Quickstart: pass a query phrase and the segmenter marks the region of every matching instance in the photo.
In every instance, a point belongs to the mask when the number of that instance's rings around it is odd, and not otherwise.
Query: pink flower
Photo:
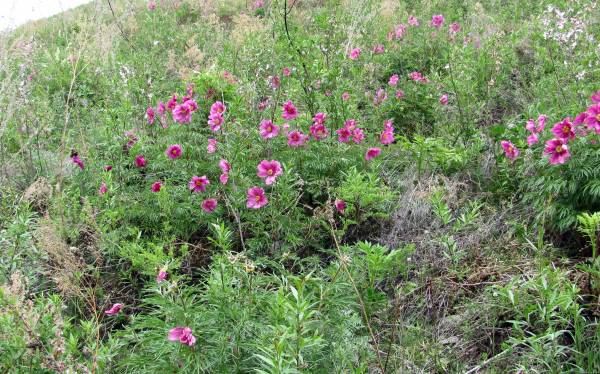
[[[181,344],[189,346],[194,346],[196,339],[192,333],[192,329],[188,327],[175,327],[169,331],[168,336],[168,341],[179,341]]]
[[[395,32],[395,38],[398,39],[402,39],[406,31],[406,25],[402,24],[400,24],[396,27]]]
[[[308,139],[309,137],[301,132],[299,131],[293,131],[289,133],[287,138],[288,140],[287,144],[292,147],[296,147],[303,146]]]
[[[365,160],[368,161],[369,161],[380,155],[381,151],[381,149],[376,147],[373,147],[368,149],[365,155]]]
[[[110,165],[105,165],[103,169],[108,172],[112,170],[113,167]]]
[[[281,80],[279,76],[277,75],[273,76],[269,76],[268,78],[269,84],[273,89],[277,89],[279,88],[281,84]]]
[[[194,99],[188,98],[189,99],[185,100],[185,105],[186,103],[192,112],[193,112],[197,110],[198,109],[198,105]]]
[[[585,123],[585,121],[588,115],[587,112],[582,112],[576,116],[573,122],[573,125],[578,126]]]
[[[525,126],[526,130],[532,132],[532,133],[536,132],[536,125],[533,119],[529,119],[526,124]]]
[[[140,155],[137,155],[135,158],[135,166],[138,168],[144,168],[147,164],[147,162],[144,156]]]
[[[563,164],[570,156],[567,144],[564,140],[559,138],[560,139],[552,139],[547,141],[544,153],[550,155],[549,160],[550,164]]]
[[[268,139],[273,138],[277,136],[279,132],[279,126],[275,125],[271,120],[262,120],[259,127],[260,136],[264,139]]]
[[[186,103],[181,103],[183,104],[176,105],[172,112],[173,118],[174,121],[178,123],[189,123],[191,120],[191,116],[192,110],[188,104]]]
[[[208,124],[210,125],[211,131],[216,132],[220,130],[223,123],[224,123],[224,119],[222,114],[220,113],[214,113],[209,116],[209,119]]]
[[[346,207],[346,202],[340,199],[335,199],[334,204],[334,205],[336,209],[339,213],[344,214],[344,211]]]
[[[361,49],[359,48],[355,48],[350,52],[349,57],[350,59],[354,60],[358,59],[361,53]]]
[[[287,67],[284,67],[282,70],[283,75],[287,77],[291,76],[291,69]]]
[[[536,132],[538,132],[538,133],[544,130],[546,121],[547,120],[547,116],[542,114],[543,115],[539,115],[537,121],[537,125]]]
[[[176,159],[182,156],[182,149],[180,145],[178,144],[173,144],[175,145],[170,145],[165,152],[167,156],[171,159]]]
[[[257,186],[255,186],[248,189],[247,194],[247,207],[253,209],[258,209],[266,205],[267,205],[268,201],[266,197],[263,189]]]
[[[565,141],[571,140],[575,138],[575,134],[573,130],[573,125],[570,121],[570,118],[566,118],[561,122],[554,125],[551,131],[558,138],[565,139]]]
[[[585,119],[585,123],[587,124],[590,129],[595,129],[597,133],[600,129],[600,104],[596,104],[587,108],[587,118]]]
[[[352,139],[354,143],[359,144],[364,140],[364,134],[362,129],[360,128],[355,128],[352,133]]]
[[[431,25],[437,29],[439,29],[442,25],[444,23],[444,19],[443,15],[434,15],[432,16]]]
[[[217,113],[221,114],[225,113],[226,109],[225,105],[220,101],[217,101],[213,103],[210,108],[210,114],[214,114]]]
[[[102,182],[100,187],[99,188],[98,192],[101,196],[105,194],[108,190],[107,186],[105,182]]]
[[[226,185],[228,181],[229,175],[228,173],[223,173],[219,176],[219,180],[221,184]]]
[[[337,130],[336,131],[337,135],[338,133],[338,141],[341,142],[346,143],[350,141],[350,137],[352,134],[352,132],[348,127],[344,126],[344,127]]]
[[[269,161],[263,160],[257,165],[257,176],[265,180],[266,185],[270,185],[274,183],[277,177],[281,175],[283,171],[282,170],[281,165],[278,161],[274,160]]]
[[[323,124],[315,123],[314,124],[310,126],[310,132],[313,137],[317,140],[323,139],[327,137],[329,133],[327,128]]]
[[[456,22],[455,22],[449,25],[449,31],[451,35],[458,34],[456,33],[460,32],[460,25]]]
[[[418,82],[427,83],[428,81],[429,80],[420,73],[420,72],[415,71],[411,73],[410,72],[409,76],[412,80]]]
[[[514,145],[514,144],[509,141],[507,141],[503,140],[502,142],[501,140],[501,145],[504,150],[506,157],[510,159],[511,160],[513,160],[517,158],[520,152],[519,151]]]
[[[194,83],[188,83],[186,86],[186,95],[189,95],[187,96],[192,97],[194,93],[194,87],[195,87]]]
[[[313,118],[313,122],[316,124],[324,124],[326,120],[327,117],[326,114],[320,112],[320,113],[315,114],[315,115]]]
[[[398,74],[393,74],[390,78],[388,84],[391,86],[396,86],[399,80],[399,78]]]
[[[264,111],[268,105],[269,103],[269,98],[266,98],[259,103],[258,108],[259,111]]]
[[[176,106],[177,105],[177,101],[178,99],[176,94],[173,94],[172,98],[167,102],[167,108],[169,111],[173,110]]]
[[[343,101],[345,101],[349,100],[350,96],[351,95],[347,92],[344,92],[341,97]]]
[[[401,90],[397,90],[395,94],[395,96],[397,99],[401,99],[405,96],[404,91]]]
[[[71,158],[72,162],[78,166],[81,170],[84,170],[84,164],[83,162],[77,154],[75,154],[71,156]]]
[[[411,14],[408,18],[408,24],[412,26],[419,26],[419,22],[417,18],[412,15]]]
[[[592,94],[590,98],[592,102],[599,104],[600,104],[600,90],[593,94]]]
[[[231,167],[230,163],[226,160],[225,159],[221,159],[219,162],[219,167],[223,173],[228,173],[231,171]]]
[[[150,125],[154,123],[155,117],[155,113],[153,108],[152,107],[148,107],[146,111],[147,123],[150,124]]]
[[[197,177],[199,176],[193,176],[188,184],[190,191],[195,192],[204,192],[206,191],[206,187],[210,182],[206,176]]]
[[[160,270],[157,275],[156,278],[156,282],[159,283],[160,283],[166,280],[168,276],[168,273],[164,270]]]
[[[384,45],[380,44],[378,44],[373,47],[373,53],[376,54],[381,54],[385,52],[385,48]]]
[[[291,101],[288,100],[283,106],[283,111],[282,118],[290,121],[295,119],[298,115],[297,109],[296,108]]]
[[[392,119],[387,119],[389,120],[384,121],[384,131],[389,131],[393,132],[394,130],[393,123]]]
[[[264,1],[262,0],[256,0],[254,4],[254,8],[256,9],[260,9],[260,8],[264,7]]]
[[[119,303],[115,303],[112,307],[104,312],[107,315],[111,316],[115,315],[119,313],[123,306],[123,304]]]
[[[351,131],[353,131],[356,127],[356,120],[354,119],[349,119],[345,121],[344,126],[346,128]]]
[[[160,191],[162,187],[162,183],[159,181],[155,181],[151,186],[151,191],[155,193],[159,192]]]
[[[147,4],[147,9],[150,11],[154,11],[156,7],[156,3],[153,1],[149,1]]]
[[[388,145],[394,142],[394,134],[393,130],[383,130],[380,136],[380,140],[381,144],[386,145]]]
[[[379,88],[376,92],[376,94],[374,100],[374,105],[377,106],[387,100],[387,93],[383,88]]]
[[[218,204],[216,199],[212,198],[208,199],[205,199],[201,204],[201,209],[208,213],[211,213],[216,209],[217,205]]]
[[[537,143],[539,139],[537,134],[532,132],[530,136],[527,137],[527,143],[530,147],[531,146],[536,143]]]
[[[442,106],[446,106],[448,103],[448,95],[446,94],[444,94],[440,97],[439,102]]]
[[[208,154],[212,154],[216,152],[217,150],[217,140],[213,138],[208,138],[207,151]]]

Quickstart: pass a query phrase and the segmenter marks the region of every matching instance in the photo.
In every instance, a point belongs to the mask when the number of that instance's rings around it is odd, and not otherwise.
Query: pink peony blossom
[[[224,121],[223,115],[220,113],[214,113],[209,116],[209,119],[208,124],[210,125],[211,131],[216,132],[220,130],[222,125],[223,125]]]
[[[340,199],[335,199],[334,204],[334,205],[336,209],[340,214],[344,214],[344,213],[346,207],[346,202]]]
[[[460,26],[457,22],[455,22],[449,25],[449,31],[451,35],[454,35],[460,32],[461,27]]]
[[[72,162],[78,166],[81,170],[84,170],[84,166],[85,167],[83,162],[77,154],[75,154],[71,156],[71,158]]]
[[[202,210],[208,213],[212,213],[216,208],[218,204],[216,199],[212,198],[208,199],[205,199],[201,204],[201,206]]]
[[[264,120],[260,122],[259,130],[260,136],[264,139],[268,139],[276,137],[279,133],[279,126],[275,125],[271,120]]]
[[[172,98],[167,102],[167,108],[170,112],[171,111],[176,107],[178,98],[176,94],[173,94]]]
[[[217,140],[213,138],[208,138],[207,148],[207,152],[208,154],[212,154],[216,152],[217,150]]]
[[[159,283],[160,283],[166,280],[168,276],[168,273],[164,270],[161,269],[158,273],[156,277],[156,282]]]
[[[588,107],[586,112],[587,114],[587,118],[586,116],[585,122],[588,126],[588,128],[593,129],[595,129],[597,133],[600,129],[600,104],[595,104],[589,107]]]
[[[438,29],[441,27],[444,22],[444,16],[442,15],[434,15],[432,16],[431,25],[437,29]]]
[[[575,134],[573,130],[573,125],[570,121],[570,118],[567,117],[561,122],[554,125],[551,131],[558,138],[564,139],[566,141],[571,140],[575,138]]]
[[[228,183],[229,175],[228,173],[223,173],[219,176],[219,180],[221,184],[226,185]]]
[[[354,143],[359,144],[364,140],[364,133],[362,129],[360,128],[355,128],[352,133],[352,139]]]
[[[337,130],[336,131],[337,135],[338,133],[338,141],[341,142],[346,143],[350,141],[350,138],[352,134],[352,132],[348,127],[344,126],[344,127]]]
[[[221,159],[219,162],[219,167],[223,173],[228,173],[231,171],[231,167],[230,163],[226,160],[225,159]]]
[[[291,72],[292,73],[290,68],[286,67],[285,66],[282,70],[282,74],[287,77],[291,76]]]
[[[270,85],[272,89],[277,89],[279,88],[281,84],[281,80],[279,76],[277,75],[273,76],[269,76],[268,79],[269,85]]]
[[[105,194],[108,190],[107,186],[105,182],[102,182],[99,188],[98,192],[101,196]]]
[[[518,157],[520,152],[519,151],[514,145],[514,144],[509,141],[503,140],[502,142],[501,140],[501,145],[504,150],[506,157],[510,159],[510,160],[514,160]]]
[[[412,26],[419,26],[419,22],[417,18],[412,15],[411,14],[408,18],[408,24]]]
[[[267,205],[268,201],[266,197],[263,189],[257,186],[255,186],[248,189],[247,194],[247,208],[258,209],[266,205]]]
[[[428,82],[428,79],[419,72],[417,71],[415,71],[411,73],[410,72],[409,76],[412,80],[417,82],[426,83]]]
[[[202,177],[194,176],[193,176],[188,184],[190,191],[195,192],[205,192],[206,190],[206,185],[210,184],[210,182],[206,176],[200,176]]]
[[[279,162],[275,160],[268,161],[263,159],[257,166],[257,176],[265,180],[266,185],[270,185],[274,183],[277,177],[281,175],[283,171]]]
[[[398,99],[402,99],[405,95],[403,90],[397,90],[395,94],[395,97]]]
[[[147,9],[150,11],[154,11],[156,7],[156,3],[153,1],[149,1],[147,4]]]
[[[385,51],[385,46],[381,44],[378,44],[374,46],[372,51],[373,51],[374,54],[383,54]]]
[[[137,155],[135,158],[135,166],[138,168],[143,168],[147,165],[147,161],[144,156],[140,155]]]
[[[406,31],[406,25],[402,24],[398,24],[400,25],[396,26],[394,34],[396,39],[402,39]]]
[[[196,101],[190,98],[185,101],[185,104],[187,104],[191,111],[191,112],[195,112],[198,108],[198,105]]]
[[[600,104],[600,90],[593,94],[592,94],[590,98],[593,103]]]
[[[349,57],[350,59],[355,60],[359,58],[361,53],[361,49],[359,48],[355,48],[350,52]]]
[[[534,120],[533,119],[529,119],[526,124],[525,126],[526,130],[532,132],[532,133],[536,132],[536,124]]]
[[[176,105],[172,112],[174,122],[181,123],[189,123],[191,120],[192,109],[191,108],[187,103],[184,103]]]
[[[147,124],[151,125],[154,123],[155,117],[155,113],[153,108],[152,107],[148,107],[146,111]]]
[[[283,109],[282,118],[289,121],[294,120],[298,115],[298,113],[296,108],[290,100],[289,100],[283,105]]]
[[[354,119],[349,119],[345,121],[344,126],[345,127],[351,131],[353,131],[356,127],[356,120]]]
[[[315,114],[315,115],[313,118],[313,122],[316,124],[324,124],[326,120],[327,117],[326,114],[320,112],[320,113]]]
[[[124,305],[120,303],[116,303],[112,305],[112,307],[104,312],[106,315],[111,316],[118,314],[121,310],[123,306]]]
[[[539,141],[538,135],[537,134],[532,132],[530,136],[527,137],[527,143],[530,147],[531,146]]]
[[[214,114],[217,113],[221,114],[225,113],[226,109],[225,105],[220,101],[217,101],[213,103],[210,108],[210,114]]]
[[[349,100],[350,98],[350,94],[348,92],[344,92],[341,96],[342,100],[345,101]]]
[[[387,119],[389,120],[384,121],[384,131],[389,131],[393,132],[394,130],[393,123],[392,119]]]
[[[574,127],[575,126],[578,126],[584,124],[587,117],[588,116],[587,112],[582,112],[576,116],[573,122]]]
[[[269,103],[269,98],[266,98],[259,103],[258,108],[259,111],[264,111],[267,107]]]
[[[329,133],[327,128],[322,124],[318,123],[314,123],[314,124],[310,126],[310,132],[314,139],[318,140],[323,139],[327,137]]]
[[[381,151],[381,149],[376,147],[372,147],[367,150],[365,154],[365,160],[368,161],[369,161],[380,155]]]
[[[165,154],[171,159],[176,159],[182,156],[182,149],[180,145],[178,144],[173,144],[175,145],[171,145],[166,149]]]
[[[155,181],[151,186],[151,191],[155,193],[159,192],[160,191],[162,187],[162,183],[159,181]]]
[[[557,138],[559,139],[552,139],[547,141],[544,153],[550,155],[549,160],[550,164],[564,164],[566,160],[570,157],[569,149],[566,143],[563,139]]]
[[[168,331],[168,341],[178,341],[182,344],[190,347],[195,345],[196,339],[192,333],[192,329],[188,327],[176,327]]]
[[[440,97],[439,102],[442,106],[444,106],[448,105],[448,95],[446,94],[444,94]]]
[[[394,142],[394,134],[393,130],[383,130],[380,136],[380,140],[381,144],[386,145],[388,145]]]
[[[396,86],[399,80],[399,78],[398,74],[393,74],[390,78],[388,84],[391,86]]]
[[[383,88],[379,88],[376,92],[376,94],[373,101],[374,105],[377,106],[384,102],[386,99],[387,101],[387,93]]]
[[[305,144],[309,137],[301,132],[299,131],[293,131],[288,134],[287,138],[288,140],[287,144],[292,147],[297,147],[302,146]]]
[[[114,168],[110,165],[105,165],[103,169],[108,172],[112,170]]]

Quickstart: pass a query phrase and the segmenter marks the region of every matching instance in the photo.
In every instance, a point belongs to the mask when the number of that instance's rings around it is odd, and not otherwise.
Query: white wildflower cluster
[[[563,10],[554,5],[549,5],[540,18],[541,22],[544,27],[544,31],[543,36],[545,40],[552,40],[558,43],[563,47],[567,48],[569,52],[572,52],[585,41],[592,43],[595,41],[592,33],[588,30],[594,21],[590,17],[597,5],[595,1],[583,1],[587,4],[582,4],[581,0],[569,1],[569,7]]]

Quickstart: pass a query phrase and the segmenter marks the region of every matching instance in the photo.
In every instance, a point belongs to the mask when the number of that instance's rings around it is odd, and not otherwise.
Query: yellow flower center
[[[260,195],[256,195],[255,197],[255,201],[257,202],[260,201],[261,197]]]
[[[196,186],[202,186],[202,180],[197,180],[196,182]]]
[[[272,174],[273,176],[273,171],[274,170],[271,169],[267,170],[267,175],[271,176]]]
[[[567,125],[566,124],[563,128],[563,134],[564,132],[566,134],[570,132],[570,127]]]
[[[599,123],[600,121],[600,113],[596,116],[596,119]]]
[[[178,153],[177,149],[173,149],[172,152],[173,155],[176,155]]]
[[[560,145],[555,148],[556,153],[562,153],[563,151],[563,147]]]

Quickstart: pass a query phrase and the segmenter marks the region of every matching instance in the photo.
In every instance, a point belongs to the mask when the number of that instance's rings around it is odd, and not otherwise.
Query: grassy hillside
[[[0,370],[7,373],[85,372],[100,373],[412,373],[599,372],[600,261],[597,252],[600,223],[600,9],[594,0],[501,1],[281,0],[163,0],[155,1],[98,1],[0,35]]]

